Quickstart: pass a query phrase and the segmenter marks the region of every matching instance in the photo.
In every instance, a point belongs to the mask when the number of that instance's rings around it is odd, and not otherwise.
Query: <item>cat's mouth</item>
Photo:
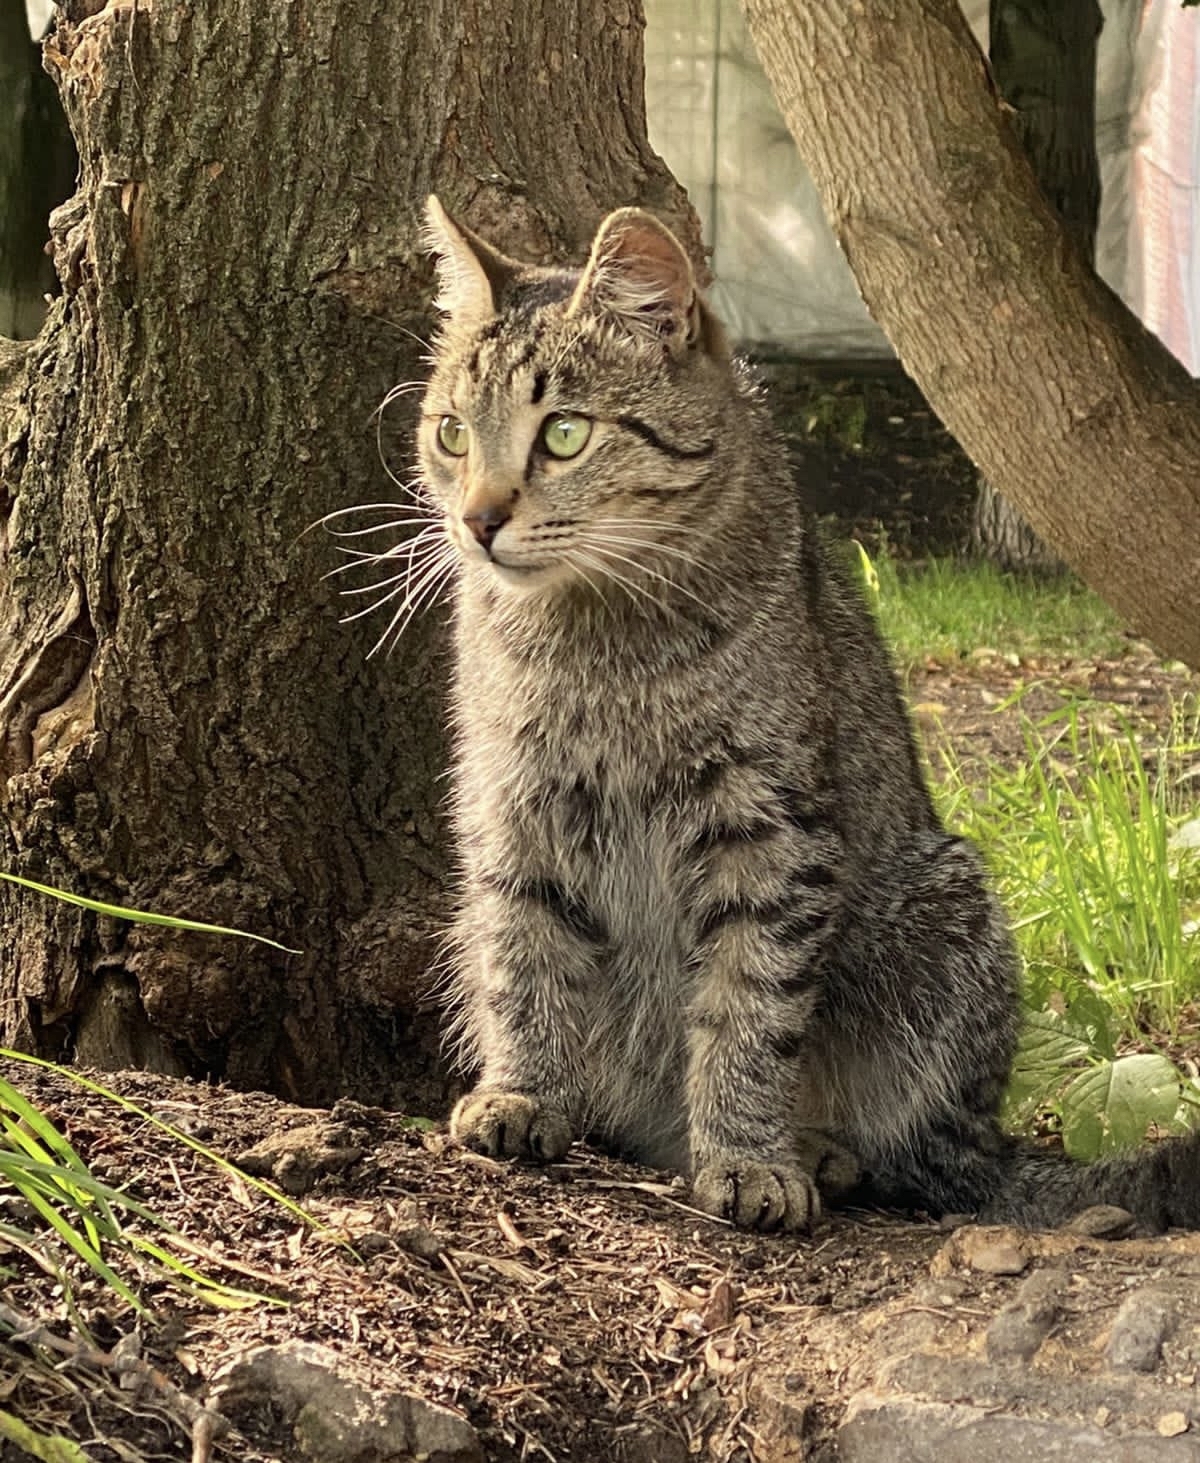
[[[566,567],[561,561],[545,559],[532,561],[509,557],[493,552],[489,556],[489,566],[497,578],[507,586],[527,591],[549,587],[566,573]]]

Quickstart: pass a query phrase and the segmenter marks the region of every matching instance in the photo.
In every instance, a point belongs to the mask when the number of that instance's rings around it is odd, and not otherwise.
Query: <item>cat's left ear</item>
[[[698,345],[714,355],[727,353],[722,331],[701,297],[689,258],[673,234],[652,215],[638,208],[624,208],[609,215],[602,223],[593,242],[590,256],[568,308],[568,316],[586,312],[606,317],[636,337],[661,343],[672,354],[680,355]]]
[[[493,317],[508,282],[520,267],[450,216],[435,195],[429,195],[426,206],[423,244],[436,258],[439,290],[435,306],[455,321],[473,325],[482,324]]]

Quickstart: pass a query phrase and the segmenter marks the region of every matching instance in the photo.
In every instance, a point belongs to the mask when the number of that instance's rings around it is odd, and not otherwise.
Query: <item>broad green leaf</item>
[[[1070,1029],[1062,1018],[1048,1012],[1027,1012],[1004,1099],[1003,1119],[1007,1126],[1026,1129],[1034,1120],[1039,1110],[1055,1099],[1064,1084],[1081,1063],[1093,1055],[1093,1048],[1084,1034]]]
[[[1166,1057],[1159,1054],[1133,1054],[1100,1064],[1077,1076],[1064,1093],[1061,1102],[1063,1143],[1071,1156],[1086,1160],[1143,1142],[1151,1124],[1176,1132],[1181,1125],[1178,1116],[1182,1099],[1180,1074]]]

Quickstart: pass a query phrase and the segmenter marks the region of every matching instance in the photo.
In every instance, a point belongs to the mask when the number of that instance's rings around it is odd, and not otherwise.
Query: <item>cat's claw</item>
[[[705,1165],[696,1176],[692,1188],[693,1203],[706,1212],[731,1221],[739,1227],[767,1232],[808,1230],[820,1213],[820,1196],[814,1180],[800,1167],[783,1163],[770,1165],[752,1161],[734,1161]]]
[[[573,1137],[569,1122],[561,1112],[526,1094],[497,1091],[476,1091],[461,1099],[453,1111],[450,1122],[450,1136],[472,1151],[494,1157],[515,1157],[539,1163],[551,1162],[565,1156]]]

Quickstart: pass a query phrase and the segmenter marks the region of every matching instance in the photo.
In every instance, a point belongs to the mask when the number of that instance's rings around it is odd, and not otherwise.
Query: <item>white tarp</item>
[[[890,347],[865,310],[754,53],[737,0],[646,0],[646,88],[651,140],[689,191],[711,245],[715,303],[739,339],[780,345],[801,355],[887,355]],[[1177,323],[1184,309],[1180,279],[1195,277],[1190,222],[1196,196],[1197,170],[1186,171],[1181,156],[1197,161],[1196,108],[1184,91],[1197,72],[1171,69],[1168,47],[1189,36],[1194,59],[1200,15],[1170,0],[1101,0],[1106,22],[1100,36],[1097,83],[1097,140],[1103,191],[1096,255],[1099,272],[1158,331],[1145,284],[1156,268],[1163,281],[1161,314]],[[1170,245],[1136,201],[1145,194],[1145,158],[1133,162],[1137,144],[1154,151],[1160,194],[1171,193],[1171,208],[1159,199],[1158,211],[1175,219]],[[963,0],[963,7],[981,43],[986,45],[988,0]],[[1163,161],[1159,134],[1175,139],[1169,163]],[[1167,339],[1190,365],[1196,358],[1195,340],[1189,352]],[[1163,77],[1175,77],[1170,94],[1163,101]],[[1163,114],[1154,130],[1154,106]]]

